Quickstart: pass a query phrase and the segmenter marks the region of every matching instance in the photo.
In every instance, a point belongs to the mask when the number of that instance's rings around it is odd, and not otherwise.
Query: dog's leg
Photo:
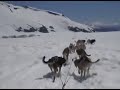
[[[68,54],[65,56],[66,58],[65,57],[66,61],[64,65],[68,65],[68,57],[69,55]]]
[[[90,67],[88,67],[87,71],[87,75],[90,76],[90,72],[89,74]]]
[[[83,77],[83,70],[81,68],[81,77]]]
[[[53,82],[55,82],[55,74],[53,77]]]
[[[79,59],[81,59],[81,55],[79,55]]]
[[[52,72],[53,72],[52,67],[51,65],[48,65],[51,71]]]
[[[53,72],[52,67],[50,67],[51,72]]]
[[[61,73],[61,69],[62,65],[61,67],[60,65],[58,74],[60,77]]]
[[[55,69],[54,68],[53,78],[53,82],[55,82],[56,74],[57,70]]]
[[[69,55],[67,53],[67,60],[68,62],[68,57]]]
[[[80,69],[78,69],[78,73],[80,74]]]
[[[84,79],[86,75],[86,69],[84,69]]]
[[[75,47],[73,50],[73,53],[75,53]]]

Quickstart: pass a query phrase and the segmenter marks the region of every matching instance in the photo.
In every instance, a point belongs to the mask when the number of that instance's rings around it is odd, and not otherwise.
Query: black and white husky
[[[51,58],[47,61],[45,61],[45,55],[42,60],[44,62],[42,63],[48,64],[49,67],[52,73],[53,72],[54,73],[53,80],[54,83],[57,72],[60,74],[61,73],[61,69],[62,65],[67,61],[65,59],[61,57],[55,56]],[[58,70],[59,67],[59,72]]]

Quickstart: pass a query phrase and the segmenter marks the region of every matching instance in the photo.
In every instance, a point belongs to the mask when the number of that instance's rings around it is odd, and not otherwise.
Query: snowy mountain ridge
[[[44,33],[55,32],[67,31],[82,32],[93,32],[93,29],[89,26],[84,24],[78,23],[74,21],[71,20],[62,14],[55,12],[47,10],[38,9],[26,6],[15,6],[11,4],[9,4],[5,2],[0,2],[0,32],[5,34],[9,32],[10,33],[14,33],[15,30],[15,33],[20,32],[40,32]]]

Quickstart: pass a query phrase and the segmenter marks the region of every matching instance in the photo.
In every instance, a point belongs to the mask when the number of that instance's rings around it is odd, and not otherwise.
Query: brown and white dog
[[[86,56],[81,57],[80,59],[76,59],[74,62],[75,67],[78,67],[78,71],[79,75],[81,70],[81,77],[83,77],[83,73],[85,78],[87,72],[87,75],[90,75],[89,71],[92,64],[96,63],[101,60],[99,58],[97,61],[93,62],[92,63],[91,59]],[[73,60],[72,59],[72,61],[73,61]]]
[[[75,48],[76,50],[75,45],[76,44],[71,43],[70,43],[69,47],[70,53],[75,53]]]
[[[63,57],[66,61],[66,65],[67,64],[69,55],[70,54],[70,50],[69,47],[66,47],[63,51],[62,53]]]
[[[75,40],[76,44],[76,49],[84,49],[85,50],[86,49],[85,40],[79,40],[76,42]]]

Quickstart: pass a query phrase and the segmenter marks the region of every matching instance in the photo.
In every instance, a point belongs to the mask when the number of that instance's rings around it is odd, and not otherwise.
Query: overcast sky
[[[99,22],[111,24],[112,23],[119,23],[120,25],[120,1],[5,1],[10,3],[12,4],[22,6],[20,5],[25,5],[34,7],[38,8],[43,9],[54,11],[61,13],[62,13],[66,16],[73,20],[78,21],[76,22],[89,23],[99,23]]]

